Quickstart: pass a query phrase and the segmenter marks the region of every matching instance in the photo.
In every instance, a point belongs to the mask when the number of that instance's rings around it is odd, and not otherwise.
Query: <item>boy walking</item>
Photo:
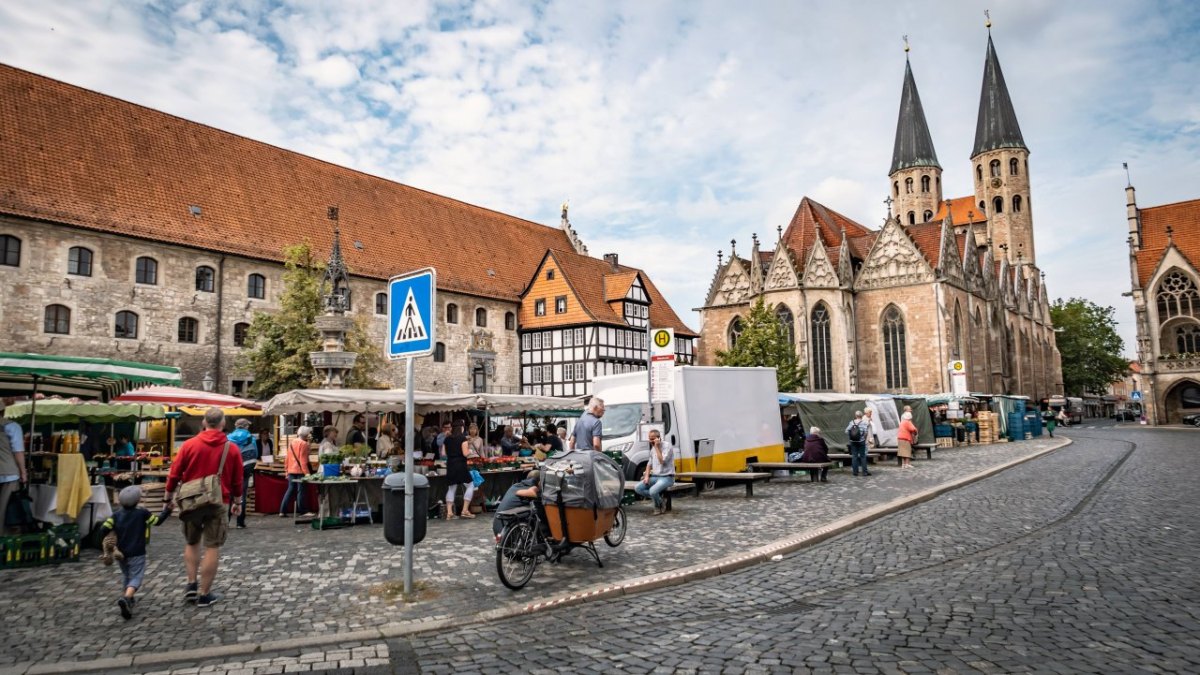
[[[169,517],[169,510],[165,508],[160,514],[152,514],[146,509],[138,506],[142,495],[141,488],[137,486],[128,486],[119,493],[118,500],[122,508],[104,522],[101,529],[106,537],[110,532],[116,535],[118,549],[122,557],[118,558],[122,576],[123,595],[117,602],[123,617],[127,620],[131,619],[136,601],[135,595],[142,584],[146,566],[146,545],[149,538],[149,527],[161,524]]]

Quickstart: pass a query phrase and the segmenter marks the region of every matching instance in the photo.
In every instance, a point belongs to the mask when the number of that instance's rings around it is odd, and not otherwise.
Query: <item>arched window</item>
[[[20,263],[21,247],[21,240],[15,236],[9,235],[0,235],[0,265],[11,266],[17,267]]]
[[[931,181],[929,175],[923,175],[921,178],[921,193],[928,193],[930,190]]]
[[[69,249],[68,262],[68,274],[88,277],[92,276],[93,251],[85,247],[73,247]]]
[[[790,310],[786,305],[781,303],[776,308],[776,316],[787,340],[790,345],[795,345],[795,335],[794,316]]]
[[[810,324],[810,335],[812,348],[810,369],[812,377],[811,381],[813,390],[818,391],[832,390],[833,386],[832,379],[832,362],[830,328],[830,315],[826,305],[822,303],[818,303],[811,313]]]
[[[445,362],[446,358],[446,351],[445,344],[441,342],[437,342],[435,346],[434,355],[434,362]]]
[[[743,324],[740,317],[735,317],[730,324],[727,333],[727,344],[730,349],[734,348],[743,330]]]
[[[982,164],[976,166],[977,181],[983,181],[983,173]]]
[[[487,327],[487,309],[480,307],[475,310],[475,325],[478,327]]]
[[[235,324],[233,332],[233,341],[235,346],[240,347],[245,346],[247,340],[250,323],[240,322]]]
[[[136,313],[129,311],[121,311],[116,314],[115,331],[115,337],[125,339],[136,339],[138,336],[138,322],[139,318]]]
[[[895,180],[894,185],[894,196],[897,197],[899,196],[899,182]]]
[[[386,315],[388,311],[387,302],[388,297],[387,293],[382,292],[375,294],[375,314],[380,315]]]
[[[1176,329],[1176,353],[1185,354],[1200,353],[1200,325],[1192,324],[1180,326]]]
[[[995,159],[990,162],[990,175],[993,177],[1000,177],[1001,173],[1001,162],[997,159]]]
[[[215,289],[215,271],[212,267],[206,266],[201,266],[196,269],[196,280],[195,287],[197,291],[213,293]]]
[[[914,211],[909,211],[907,215],[908,221],[910,225],[916,224],[916,216]]]
[[[70,325],[71,311],[68,307],[57,304],[53,304],[46,307],[44,313],[44,332],[50,334],[61,334],[65,335],[70,333]]]
[[[198,342],[198,321],[190,317],[184,317],[179,320],[178,325],[178,341],[181,343],[188,343],[193,344]]]
[[[505,330],[516,330],[516,318],[514,312],[505,312]]]
[[[1200,317],[1197,312],[1200,308],[1200,295],[1193,280],[1176,269],[1170,273],[1159,283],[1157,297],[1157,306],[1160,324],[1174,317],[1181,316]]]
[[[940,180],[940,176],[939,176],[935,178],[935,180],[936,188],[938,193],[940,194],[941,190]]]
[[[981,200],[978,205],[979,206],[980,214],[981,216],[985,214],[986,212],[986,206],[985,202]]]
[[[265,299],[265,292],[266,280],[264,275],[253,273],[248,276],[247,285],[247,294],[249,298],[260,299]]]
[[[923,217],[923,222],[929,222],[933,219],[934,215],[933,211],[929,210],[925,210]]]
[[[140,257],[136,259],[135,270],[135,279],[137,283],[153,285],[157,285],[157,271],[158,263],[154,258],[148,257]]]
[[[446,305],[445,314],[446,323],[451,324],[458,324],[458,306],[454,303],[450,303]]]
[[[953,318],[953,341],[951,347],[951,357],[956,360],[962,358],[962,332],[961,309],[959,304],[956,300],[955,306],[955,310]]]
[[[884,312],[882,326],[882,333],[884,352],[885,378],[887,389],[899,389],[908,387],[905,325],[901,313],[895,306],[891,306]]]
[[[1022,197],[1019,195],[1014,195],[1012,201],[1012,212],[1017,213],[1021,212],[1022,206]]]
[[[905,194],[913,194],[913,186],[914,182],[912,177],[905,178]]]
[[[1015,158],[1011,158],[1009,162],[1010,175],[1015,176],[1019,174],[1019,161]]]
[[[1003,212],[1003,198],[998,196],[993,199],[993,213],[998,214]]]

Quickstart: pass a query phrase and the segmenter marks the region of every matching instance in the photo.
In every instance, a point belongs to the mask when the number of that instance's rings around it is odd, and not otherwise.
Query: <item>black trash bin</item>
[[[402,472],[386,475],[382,488],[383,492],[383,521],[385,538],[391,545],[404,546],[405,510],[405,478]],[[413,530],[413,544],[419,543],[424,539],[427,527],[428,497],[429,480],[423,475],[413,474],[413,497],[414,507]]]

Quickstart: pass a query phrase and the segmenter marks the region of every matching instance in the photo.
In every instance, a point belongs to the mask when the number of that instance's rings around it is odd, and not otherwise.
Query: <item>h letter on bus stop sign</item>
[[[388,285],[388,330],[385,340],[385,356],[391,360],[430,355],[434,350],[435,340],[436,288],[436,274],[434,268],[427,268],[391,278]]]

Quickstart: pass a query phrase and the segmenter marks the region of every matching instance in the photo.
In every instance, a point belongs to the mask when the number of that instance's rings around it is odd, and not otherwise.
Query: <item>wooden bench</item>
[[[831,461],[822,463],[790,462],[755,462],[747,465],[756,470],[763,471],[785,470],[792,471],[802,470],[804,471],[826,469],[832,468],[836,463]]]
[[[898,465],[902,465],[902,461],[898,454],[898,448],[875,448],[868,451],[868,457],[874,456],[881,457],[895,457]],[[932,459],[932,452],[936,444],[922,444],[913,446],[913,456],[916,457],[919,452],[925,451],[927,459]]]
[[[914,459],[920,451],[925,451],[927,459],[932,459],[933,450],[936,446],[936,443],[931,444],[913,444]]]
[[[673,495],[686,493],[691,494],[697,490],[698,486],[694,483],[689,483],[675,482],[662,493],[662,497],[664,501],[664,510],[668,512],[673,511]],[[626,492],[636,494],[633,488],[626,488]]]
[[[763,472],[682,472],[676,474],[676,479],[695,484],[697,488],[697,496],[707,489],[713,489],[727,485],[745,485],[747,498],[753,496],[753,484],[762,481],[768,481],[772,474]]]

